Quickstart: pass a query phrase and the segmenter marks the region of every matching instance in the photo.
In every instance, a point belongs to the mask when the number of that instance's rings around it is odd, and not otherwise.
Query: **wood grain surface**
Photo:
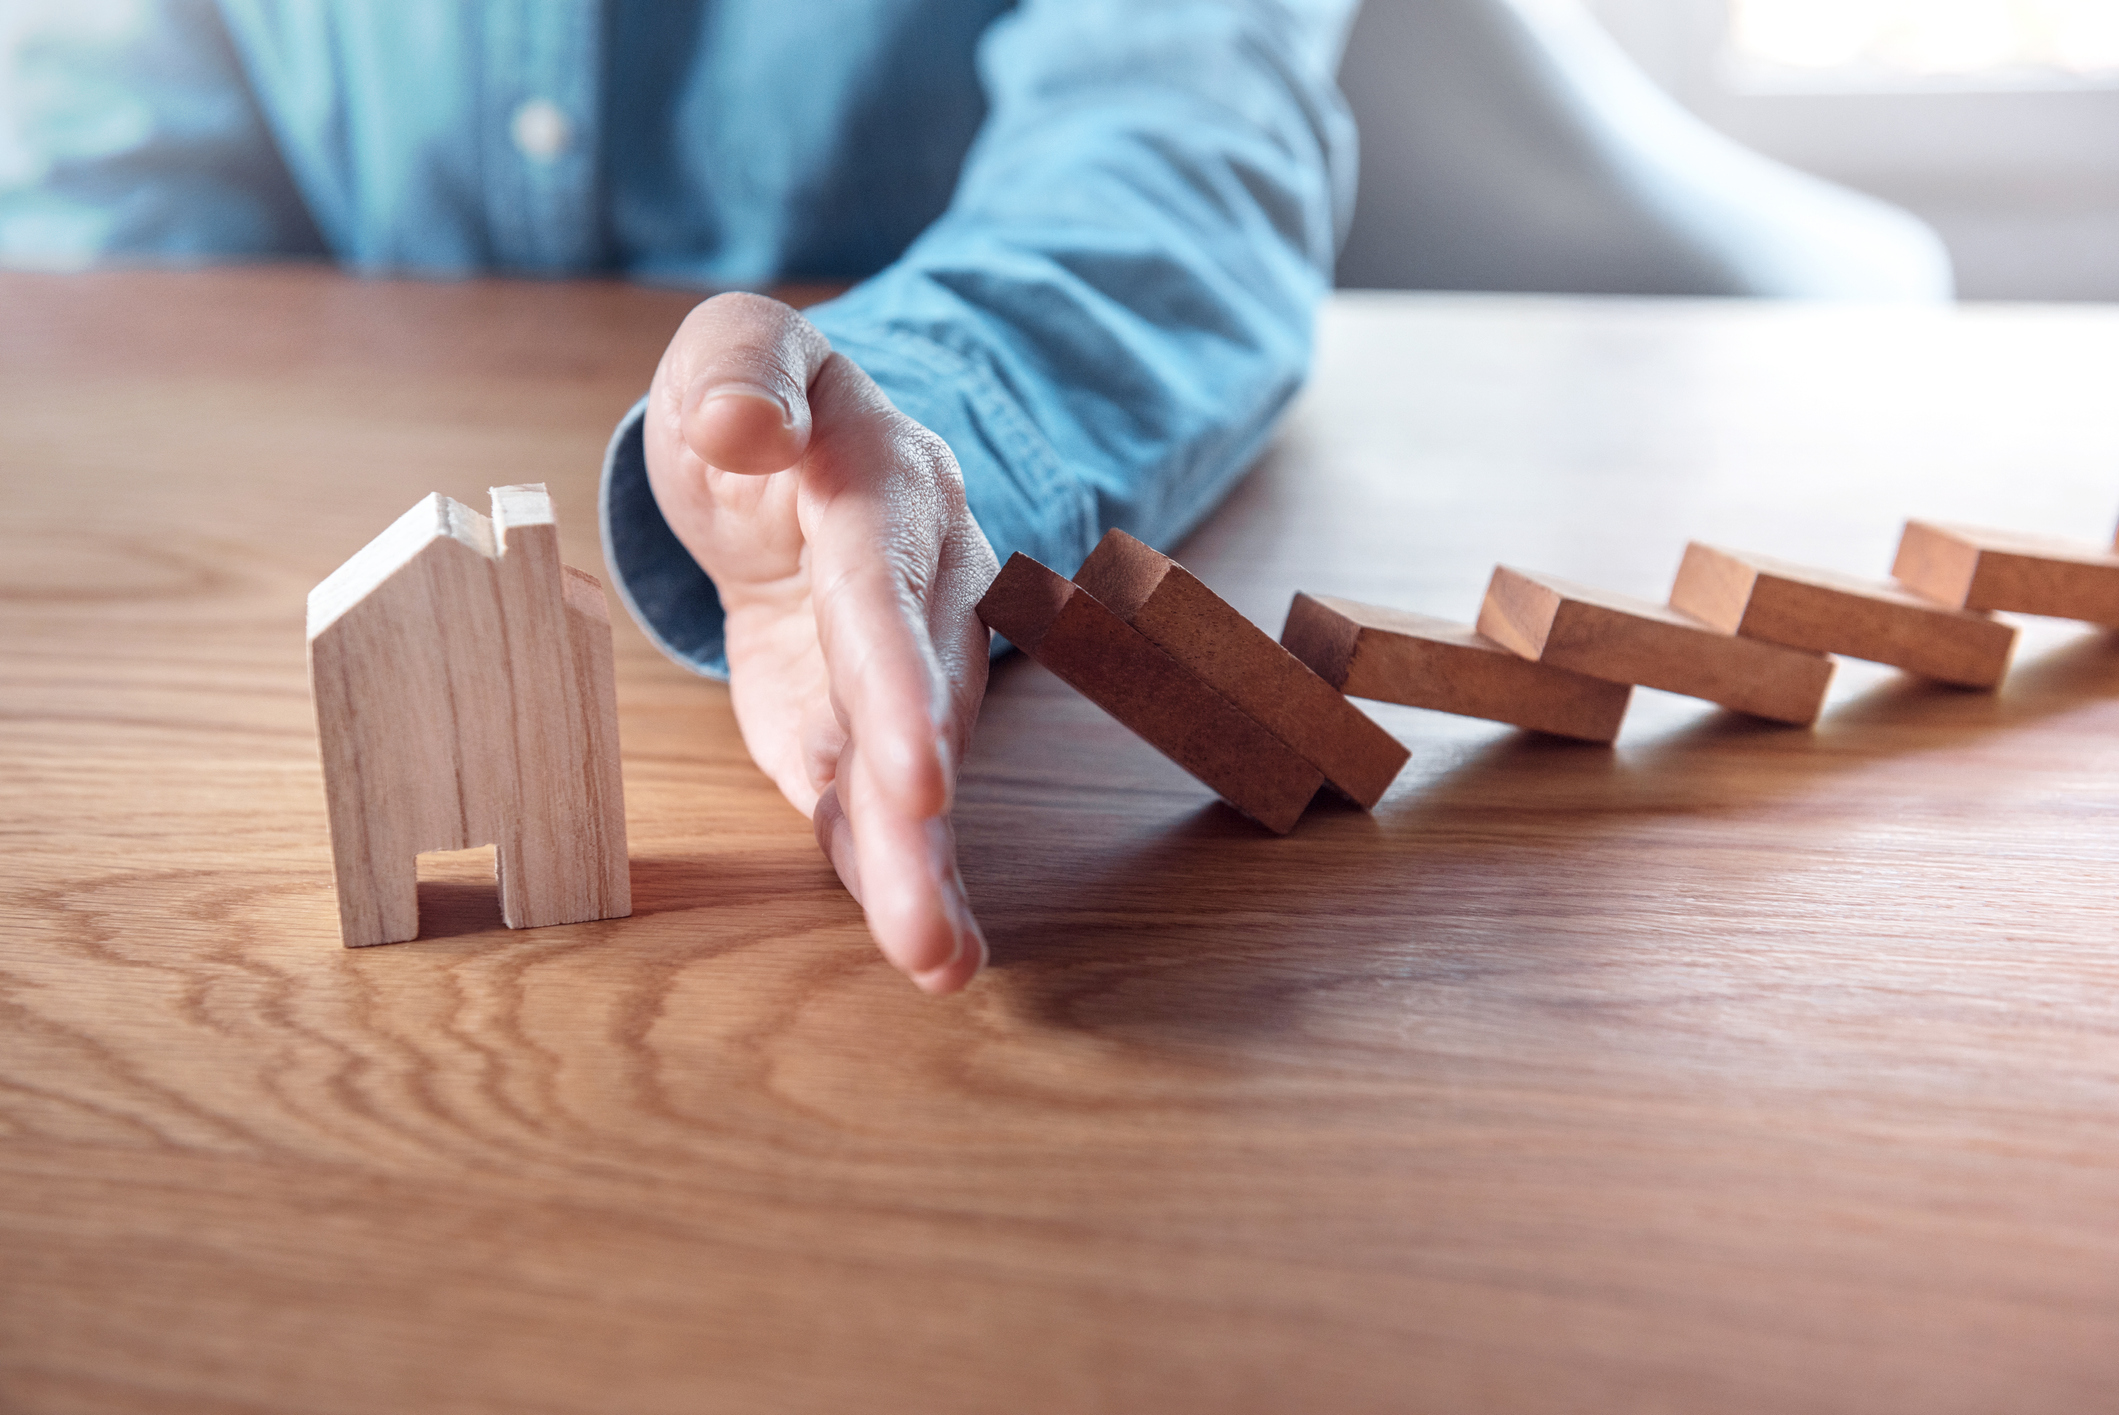
[[[1290,837],[1271,839],[1033,663],[998,670],[958,809],[967,880],[994,943],[995,968],[960,998],[927,999],[880,961],[800,820],[746,760],[722,688],[690,678],[616,626],[635,917],[519,934],[501,929],[484,858],[436,859],[421,890],[433,936],[387,949],[340,948],[301,630],[305,590],[422,494],[549,482],[571,563],[599,571],[590,492],[603,444],[689,300],[606,284],[371,284],[291,267],[244,273],[0,277],[0,1409],[14,1412],[626,1412],[1467,1411],[2082,1412],[2119,1407],[2119,646],[2102,630],[2035,621],[1998,693],[1967,693],[1847,662],[1815,731],[1781,728],[1645,690],[1608,750],[1408,708],[1365,704],[1414,754],[1376,812],[1313,810]],[[1297,588],[1466,621],[1497,561],[1658,598],[1692,537],[1878,577],[1908,515],[2102,541],[2119,511],[2119,311],[1952,311],[1343,296],[1323,320],[1319,375],[1264,462],[1182,553],[1208,586],[1272,629]]]

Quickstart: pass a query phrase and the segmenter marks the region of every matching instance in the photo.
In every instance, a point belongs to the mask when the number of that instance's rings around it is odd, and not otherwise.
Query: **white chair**
[[[1949,260],[1932,229],[1903,211],[1774,162],[1718,134],[1657,88],[1576,0],[1369,0],[1354,29],[1340,78],[1359,125],[1362,153],[1357,211],[1338,268],[1339,285],[1353,287],[1938,301],[1953,293]]]

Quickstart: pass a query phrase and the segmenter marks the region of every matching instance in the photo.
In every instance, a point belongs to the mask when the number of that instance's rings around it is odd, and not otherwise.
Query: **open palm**
[[[729,294],[697,306],[674,338],[655,375],[644,428],[649,484],[670,527],[715,583],[725,610],[732,699],[747,748],[793,804],[814,819],[819,841],[864,912],[882,952],[927,991],[952,992],[968,983],[985,961],[985,947],[958,873],[950,814],[955,780],[986,686],[989,636],[973,609],[997,569],[995,555],[967,508],[957,463],[942,440],[895,409],[872,381],[789,306],[755,295]]]

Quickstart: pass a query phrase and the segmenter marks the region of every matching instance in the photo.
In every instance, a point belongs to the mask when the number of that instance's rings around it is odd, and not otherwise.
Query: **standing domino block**
[[[1669,607],[1503,566],[1496,569],[1478,618],[1478,631],[1528,659],[1615,682],[1639,684],[1699,698],[1757,716],[1798,725],[1813,724],[1821,710],[1834,665],[1826,656],[1722,632]]]
[[[1529,660],[1477,633],[1471,626],[1348,600],[1297,593],[1291,606],[1281,642],[1329,683],[1349,695],[1487,719],[1592,742],[1609,743],[1616,737],[1633,690],[1630,685],[1611,682]]]
[[[1074,577],[1075,582],[1173,659],[1320,769],[1326,783],[1364,808],[1372,809],[1410,757],[1408,750],[1296,657],[1212,592],[1183,566],[1115,528],[1103,540]]]
[[[1916,521],[1907,522],[1893,568],[1893,576],[1923,596],[1948,606],[1977,610],[2004,610],[2119,626],[2119,555],[2087,544],[2007,532]]]
[[[2018,631],[1984,613],[1946,607],[1889,585],[1755,555],[1730,552],[1695,542],[1688,545],[1670,597],[1671,605],[1721,631],[1792,647],[1886,663],[1939,681],[1977,688],[1995,687],[2005,674]]]
[[[430,495],[317,586],[308,598],[309,667],[319,729],[343,941],[349,947],[411,940],[418,935],[417,854],[493,843],[504,919],[515,929],[626,916],[631,906],[608,608],[597,580],[561,564],[551,504],[542,485],[493,488],[491,520],[446,497]]]
[[[1088,592],[1028,556],[1013,554],[976,608],[981,620],[1246,814],[1277,833],[1289,832],[1324,781],[1320,770],[1113,613]]]

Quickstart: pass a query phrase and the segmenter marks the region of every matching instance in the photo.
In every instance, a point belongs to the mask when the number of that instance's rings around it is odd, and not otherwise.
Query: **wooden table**
[[[473,859],[441,860],[422,894],[430,938],[352,953],[338,947],[301,628],[305,590],[424,492],[550,481],[574,563],[599,569],[590,491],[604,441],[689,301],[615,285],[373,285],[291,270],[0,279],[1,703],[0,1407],[10,1412],[1737,1411],[2091,1411],[2119,1404],[2119,645],[2079,626],[2035,624],[1998,696],[1943,690],[1850,664],[1817,731],[1780,730],[1644,691],[1615,751],[1572,746],[1406,709],[1377,709],[1415,758],[1376,815],[1316,809],[1290,839],[1267,839],[1032,664],[998,672],[959,811],[967,873],[997,964],[966,996],[930,1001],[882,964],[799,820],[746,761],[721,688],[687,677],[622,625],[618,663],[638,913],[610,923],[509,934]],[[1950,312],[1350,295],[1327,311],[1318,379],[1265,463],[1185,552],[1206,579],[1275,631],[1297,586],[1469,618],[1495,559],[1659,595],[1688,535],[1879,573],[1907,513],[2101,538],[2119,506],[2119,311]]]

